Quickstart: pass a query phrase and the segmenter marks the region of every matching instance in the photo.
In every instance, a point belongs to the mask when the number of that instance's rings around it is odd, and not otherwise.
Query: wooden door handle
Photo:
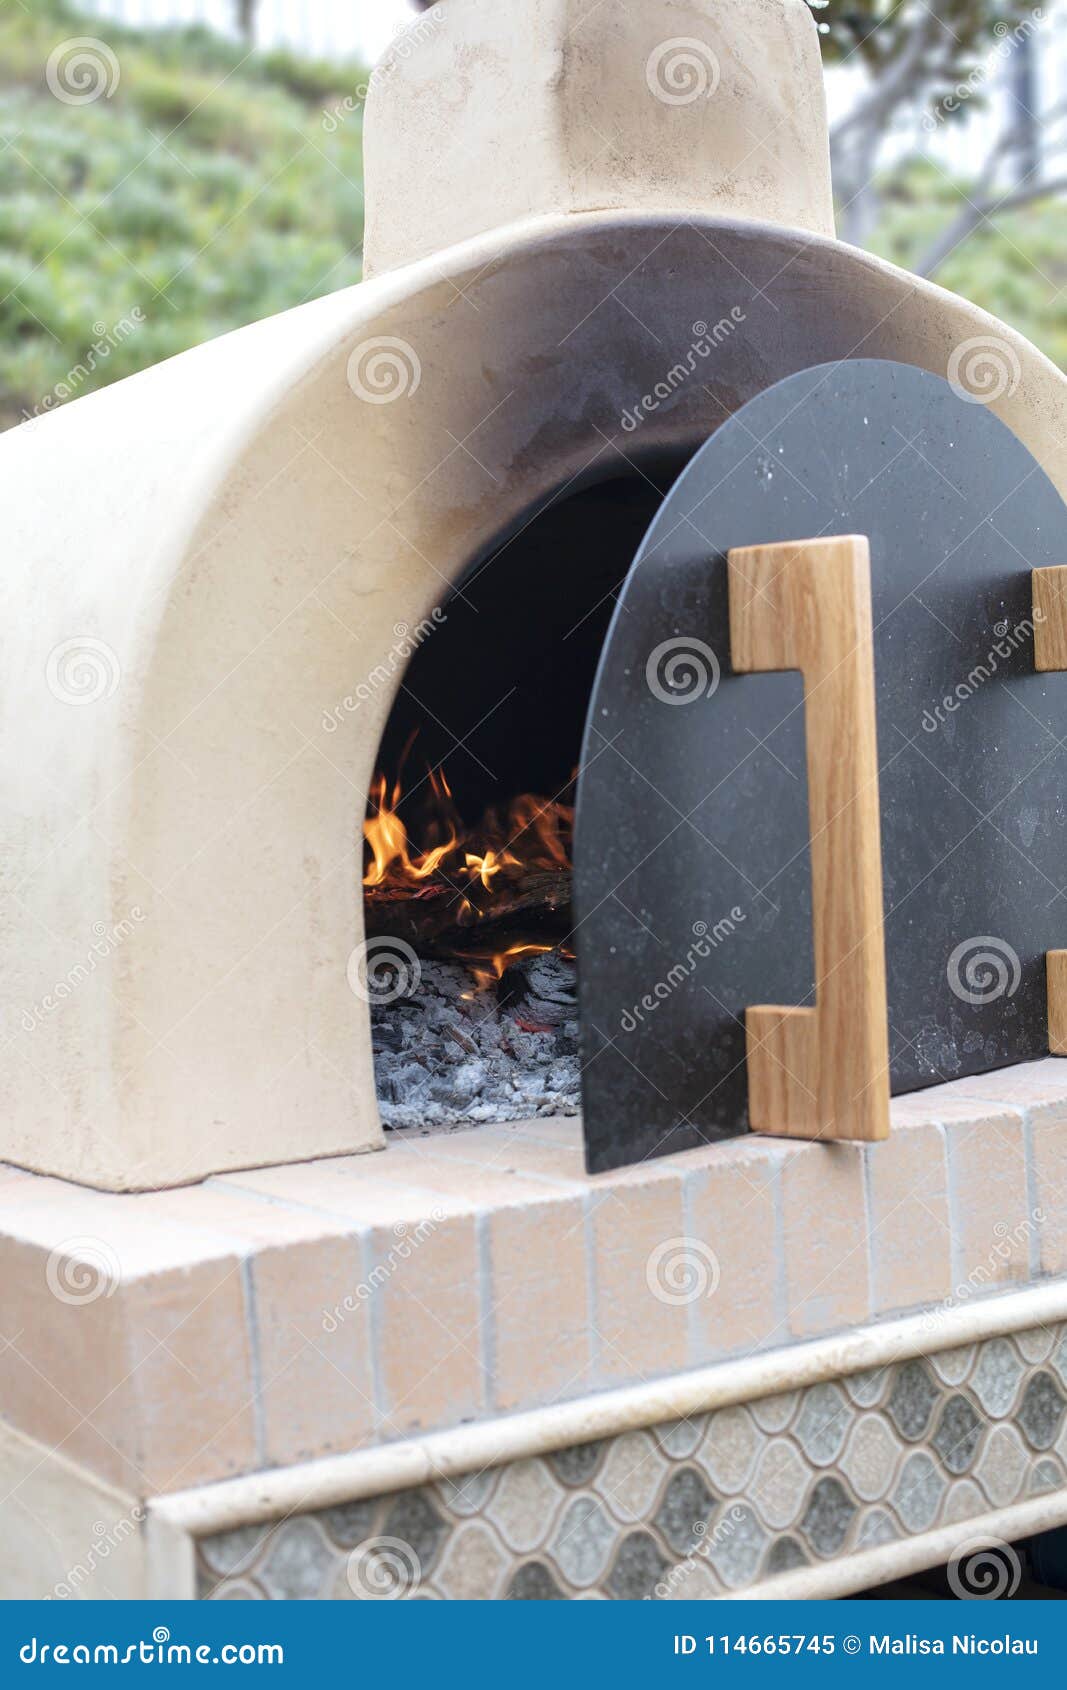
[[[1033,569],[1031,573],[1035,670],[1039,672],[1055,672],[1067,670],[1067,566],[1048,566]],[[1054,950],[1046,952],[1046,970],[1049,1050],[1052,1055],[1067,1056],[1067,950]]]
[[[754,1131],[803,1138],[877,1140],[889,1134],[888,1039],[869,549],[867,539],[853,535],[735,549],[728,554],[731,661],[736,672],[800,670],[804,683],[816,993],[816,1008],[752,1005],[745,1011],[750,1123]]]

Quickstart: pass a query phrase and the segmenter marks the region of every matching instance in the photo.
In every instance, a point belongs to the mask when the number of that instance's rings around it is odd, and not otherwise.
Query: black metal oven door
[[[750,401],[716,431],[670,491],[631,568],[605,645],[587,723],[578,794],[575,890],[587,1166],[592,1173],[742,1133],[747,1129],[744,1012],[751,1003],[812,1004],[813,973],[804,715],[798,674],[734,675],[730,665],[726,553],[734,547],[839,534],[866,534],[871,549],[892,1091],[897,1094],[1048,1053],[1045,952],[1067,944],[1067,675],[1034,672],[1031,569],[1067,562],[1067,510],[1051,482],[1012,432],[961,388],[913,367],[875,360],[824,365],[789,377]]]

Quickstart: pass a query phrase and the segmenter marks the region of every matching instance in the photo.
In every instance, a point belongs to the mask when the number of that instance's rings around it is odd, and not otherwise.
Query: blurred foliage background
[[[287,50],[259,51],[203,28],[136,30],[81,13],[69,0],[0,1],[0,426],[165,358],[209,337],[359,280],[362,231],[362,100],[369,68],[356,62],[322,62]],[[1022,143],[1015,127],[997,135],[991,154],[957,176],[924,156],[917,129],[922,112],[950,120],[951,92],[1021,20],[1041,16],[1013,0],[866,0],[811,0],[829,64],[854,61],[864,89],[834,133],[835,181],[842,190],[842,233],[905,266],[926,268],[942,283],[1010,321],[1067,368],[1067,223],[1053,183],[1034,189],[1012,154]],[[109,97],[64,104],[49,88],[45,67],[58,42],[77,36],[103,37],[122,67]],[[886,160],[883,143],[904,121],[915,133]],[[962,106],[988,97],[979,78]],[[135,332],[111,333],[135,314]]]
[[[249,54],[241,44],[202,29],[138,32],[82,15],[64,0],[34,0],[32,11],[6,0],[0,13],[0,423],[17,422],[75,370],[102,336],[108,348],[75,386],[80,394],[221,333],[358,280],[363,226],[361,96],[368,74],[366,66],[312,62],[285,51]],[[45,65],[58,42],[77,36],[104,37],[122,66],[113,94],[82,104],[63,104],[48,88]],[[138,308],[144,324],[108,346],[108,331]]]

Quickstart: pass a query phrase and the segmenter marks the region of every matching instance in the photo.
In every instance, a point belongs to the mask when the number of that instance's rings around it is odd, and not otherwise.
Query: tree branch
[[[935,242],[915,267],[915,273],[924,278],[931,277],[953,250],[964,242],[990,215],[1015,210],[1041,199],[1067,192],[1067,175],[1020,188],[1000,199],[992,198],[982,203],[970,202]]]

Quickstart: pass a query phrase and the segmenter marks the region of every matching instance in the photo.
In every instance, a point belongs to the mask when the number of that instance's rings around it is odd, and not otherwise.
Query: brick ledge
[[[507,1424],[528,1413],[557,1414],[628,1390],[656,1395],[722,1366],[745,1369],[839,1332],[838,1349],[860,1339],[867,1324],[921,1308],[926,1349],[968,1340],[941,1335],[978,1307],[1005,1310],[1012,1292],[1067,1269],[1067,1061],[1051,1058],[894,1101],[892,1140],[866,1149],[743,1138],[591,1180],[582,1172],[578,1121],[536,1122],[396,1145],[374,1157],[347,1157],[219,1177],[181,1190],[119,1197],[12,1170],[0,1180],[0,1337],[9,1343],[0,1384],[0,1412],[9,1422],[134,1495],[179,1491],[356,1452],[384,1452],[475,1421]]]

